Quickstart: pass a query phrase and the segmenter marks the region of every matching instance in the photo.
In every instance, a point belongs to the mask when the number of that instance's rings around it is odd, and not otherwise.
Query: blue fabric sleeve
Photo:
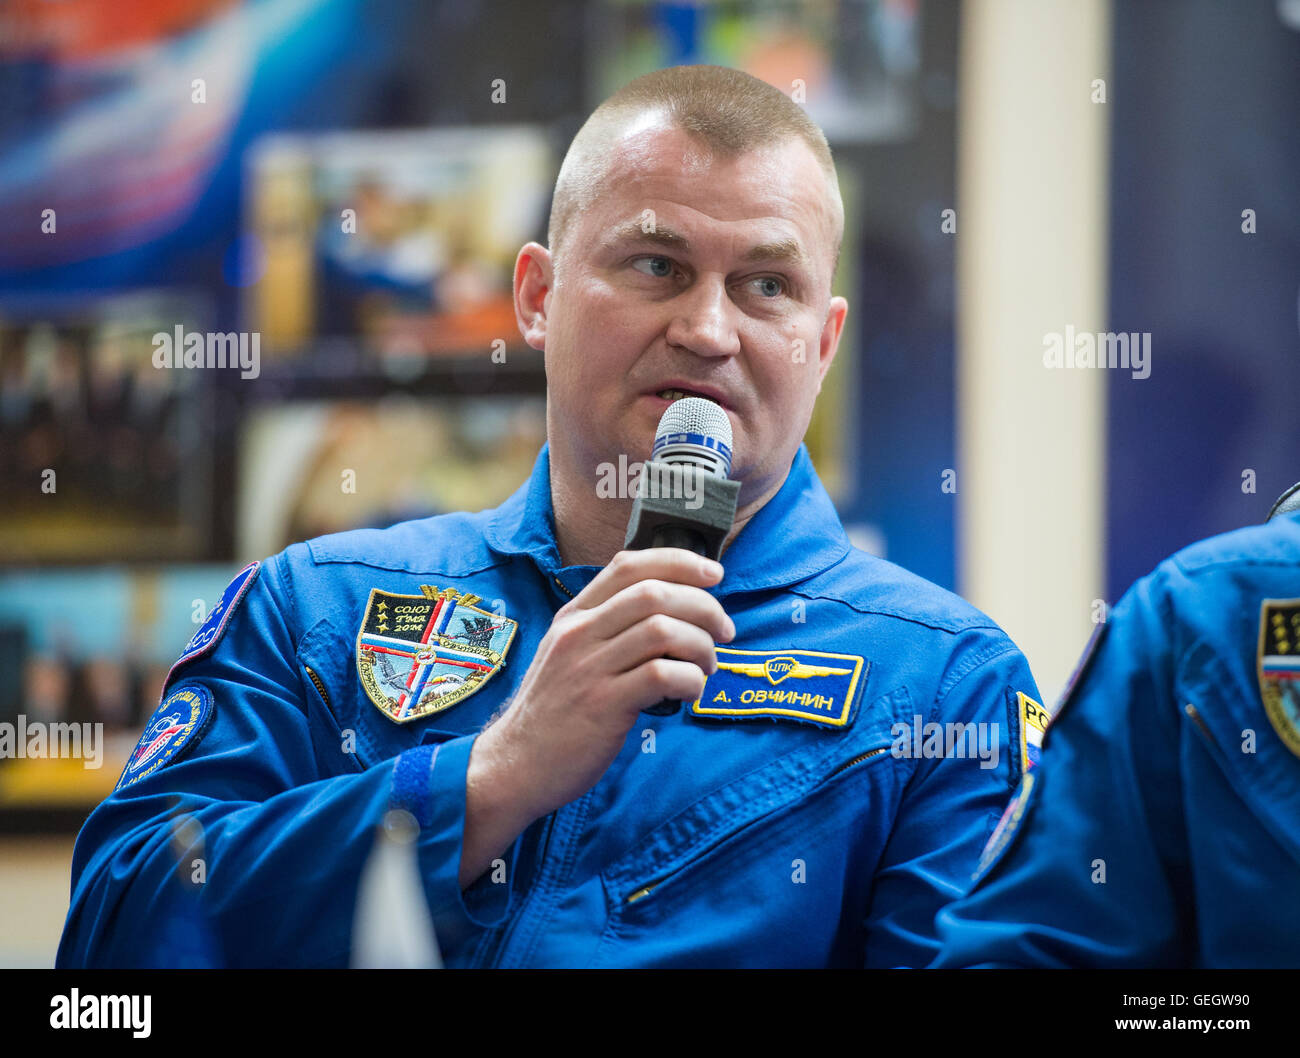
[[[405,807],[421,821],[418,858],[439,929],[491,924],[505,914],[509,886],[462,895],[457,881],[464,818],[466,770],[474,735],[455,738],[436,746],[421,746],[359,771],[354,762],[340,762],[338,774],[324,774],[315,755],[292,632],[279,601],[285,594],[279,562],[273,558],[261,571],[212,654],[181,666],[169,688],[201,683],[214,697],[214,716],[200,738],[162,768],[114,792],[91,813],[76,842],[70,908],[57,958],[58,967],[214,965],[267,966],[339,966],[347,963],[358,882],[382,818],[392,806]]]
[[[1186,863],[1178,761],[1177,705],[1170,697],[1178,649],[1161,570],[1137,584],[1114,609],[1104,638],[1050,725],[1024,816],[998,856],[989,861],[969,896],[940,913],[938,927],[944,947],[936,966],[1106,967],[1179,965],[1187,956],[1182,939],[1190,911],[1173,880]]]
[[[399,805],[413,812],[421,826],[418,857],[437,934],[444,947],[457,947],[468,934],[500,924],[509,911],[512,890],[510,884],[522,838],[518,837],[500,860],[505,869],[497,871],[491,866],[462,892],[458,881],[466,808],[466,778],[470,755],[476,735],[455,738],[411,750],[400,756],[395,772],[395,790]]]
[[[922,722],[982,724],[985,737],[997,740],[997,766],[982,767],[979,758],[961,757],[919,759],[910,778],[876,872],[870,907],[865,922],[865,967],[917,967],[927,965],[939,951],[934,925],[939,909],[962,894],[969,885],[980,851],[1010,796],[1016,743],[1008,729],[1007,692],[1021,691],[1036,698],[1038,693],[1026,659],[1003,634],[982,629],[962,634],[934,700],[925,710]]]

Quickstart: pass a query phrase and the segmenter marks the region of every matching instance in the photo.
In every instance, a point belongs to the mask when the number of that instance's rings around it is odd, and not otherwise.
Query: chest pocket
[[[323,618],[304,636],[298,648],[297,660],[316,758],[324,774],[333,775],[367,768],[422,743],[442,741],[479,731],[513,691],[527,664],[504,668],[482,689],[441,713],[403,725],[393,722],[370,702],[360,684],[355,657],[355,634],[342,637],[330,622]]]
[[[649,833],[638,845],[602,872],[612,930],[660,922],[701,902],[715,908],[730,901],[766,903],[781,897],[808,895],[812,880],[841,888],[849,861],[877,856],[888,836],[895,806],[914,762],[891,755],[893,723],[910,721],[913,710],[907,689],[901,688],[866,705],[852,730],[841,735],[823,735],[710,793]],[[871,870],[857,874],[869,889]],[[714,729],[700,737],[725,736],[725,730]]]
[[[301,640],[297,653],[297,667],[302,686],[313,749],[317,764],[325,775],[334,775],[363,770],[380,759],[376,747],[364,731],[359,730],[354,713],[356,707],[347,701],[340,655],[339,637],[328,621],[321,619]]]
[[[340,636],[328,620],[322,619],[303,638],[298,648],[297,660],[316,761],[324,774],[334,775],[363,770],[419,744],[429,725],[419,723],[401,726],[391,723],[369,704],[360,688],[350,641]],[[446,737],[453,737],[461,732],[446,732]]]
[[[1235,791],[1265,827],[1300,863],[1300,759],[1290,752],[1273,729],[1266,715],[1255,673],[1231,672],[1216,650],[1202,640],[1184,654],[1176,679],[1177,702],[1183,721],[1207,747]]]

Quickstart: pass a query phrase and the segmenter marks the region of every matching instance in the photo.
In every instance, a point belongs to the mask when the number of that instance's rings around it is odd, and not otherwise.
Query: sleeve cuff
[[[466,812],[466,778],[470,755],[477,733],[419,746],[400,754],[393,768],[391,805],[409,811],[419,824],[418,859],[426,893],[440,936],[447,930],[487,929],[502,924],[510,909],[513,873],[520,843],[518,837],[502,857],[507,862],[505,871],[489,869],[463,892],[458,882]]]

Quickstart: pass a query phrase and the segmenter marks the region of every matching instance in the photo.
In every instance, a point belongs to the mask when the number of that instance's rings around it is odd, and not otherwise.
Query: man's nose
[[[674,313],[666,334],[667,344],[687,349],[697,355],[706,357],[733,356],[740,352],[740,344],[736,316],[737,309],[729,296],[725,282],[720,278],[701,278],[671,301]]]

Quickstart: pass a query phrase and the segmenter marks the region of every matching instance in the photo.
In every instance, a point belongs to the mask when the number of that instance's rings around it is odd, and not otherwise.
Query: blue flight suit
[[[1300,965],[1300,717],[1296,709],[1299,663],[1288,660],[1300,634],[1300,514],[1200,541],[1171,557],[1128,591],[1095,637],[1047,730],[1040,763],[1018,793],[983,858],[978,880],[967,897],[940,912],[939,929],[944,948],[935,966],[1239,967]]]
[[[175,964],[346,966],[358,879],[383,814],[396,804],[420,822],[417,856],[444,961],[449,966],[918,966],[935,956],[934,914],[961,892],[1021,773],[1017,694],[1038,695],[1024,656],[992,621],[955,596],[851,545],[802,446],[784,483],[724,553],[725,579],[713,590],[738,628],[700,700],[665,718],[641,714],[620,753],[594,789],[529,826],[495,866],[462,892],[457,880],[466,798],[466,769],[475,736],[512,697],[556,611],[590,582],[599,567],[561,565],[554,533],[546,446],[528,482],[501,507],[328,536],[295,545],[240,576],[169,676],[164,697],[117,789],[91,814],[76,843],[72,902],[57,960],[60,966]],[[450,707],[412,720],[401,711],[468,686],[477,687]],[[929,728],[970,723],[947,757],[934,754]],[[433,610],[449,589],[460,593],[461,630]],[[481,680],[473,665],[511,636],[502,665]]]

